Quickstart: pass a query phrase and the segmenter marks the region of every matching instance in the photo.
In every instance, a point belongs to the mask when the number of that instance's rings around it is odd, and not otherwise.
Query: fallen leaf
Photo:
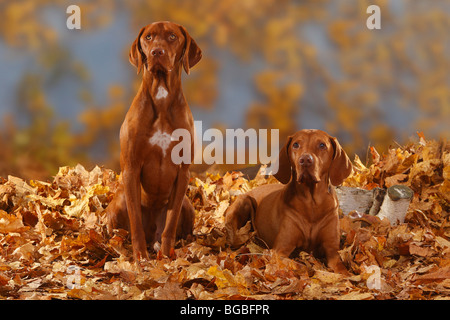
[[[184,300],[186,299],[186,295],[184,290],[180,287],[180,284],[173,282],[166,282],[163,287],[159,287],[155,289],[154,294],[156,299],[165,300]]]
[[[29,227],[24,226],[22,221],[23,220],[18,217],[12,214],[8,214],[6,211],[0,210],[0,233],[4,233],[5,234],[15,232],[19,232],[17,233],[23,232],[29,229]]]

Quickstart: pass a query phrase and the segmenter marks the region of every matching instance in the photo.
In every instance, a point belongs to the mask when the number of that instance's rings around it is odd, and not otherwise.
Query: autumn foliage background
[[[450,125],[449,37],[450,17],[450,1],[275,1],[271,0],[251,1],[228,0],[218,1],[151,0],[130,2],[106,0],[80,2],[82,17],[81,30],[67,30],[66,25],[66,8],[73,2],[67,1],[2,1],[0,16],[0,176],[11,174],[25,178],[48,179],[55,175],[60,166],[82,164],[89,168],[99,164],[118,171],[118,130],[140,82],[140,78],[128,61],[129,48],[141,27],[154,21],[171,20],[184,25],[203,50],[203,58],[189,77],[184,74],[184,92],[196,119],[203,121],[203,128],[279,128],[281,139],[301,128],[321,128],[338,137],[349,154],[358,154],[365,161],[368,145],[384,151],[395,142],[403,145],[420,130],[429,138],[448,137]],[[371,4],[379,4],[382,14],[382,30],[366,29],[367,7]]]
[[[106,0],[78,3],[82,13],[82,30],[68,30],[66,9],[72,1],[5,1],[0,3],[0,255],[0,298],[25,299],[187,299],[439,299],[448,297],[450,292],[450,198],[450,147],[447,140],[450,130],[450,1],[303,1],[235,0],[213,1],[155,0],[127,2]],[[236,195],[261,184],[277,182],[260,176],[250,181],[238,173],[208,172],[190,179],[188,194],[196,209],[195,240],[177,244],[176,259],[153,260],[139,270],[131,261],[129,236],[123,230],[108,236],[105,231],[104,210],[114,194],[119,172],[118,130],[141,80],[127,60],[129,48],[141,27],[156,20],[171,20],[184,25],[203,50],[203,58],[189,76],[183,75],[183,88],[196,120],[203,120],[203,128],[278,128],[281,139],[302,128],[324,129],[338,138],[355,165],[355,173],[345,181],[345,185],[362,188],[385,187],[398,183],[408,185],[415,193],[404,224],[395,227],[373,216],[341,217],[341,256],[352,275],[345,277],[330,272],[322,261],[304,252],[293,259],[279,257],[252,238],[237,252],[225,246],[223,214]],[[382,14],[382,30],[368,30],[366,7],[379,4]],[[68,269],[72,264],[81,268],[81,288],[68,288]],[[378,290],[369,284],[372,274],[368,266],[379,266],[381,283]],[[199,172],[206,167],[192,168]]]

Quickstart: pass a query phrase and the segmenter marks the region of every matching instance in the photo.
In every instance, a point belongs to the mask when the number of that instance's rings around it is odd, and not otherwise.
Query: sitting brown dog
[[[156,22],[142,28],[139,33],[130,50],[129,59],[139,72],[143,72],[142,82],[122,125],[120,132],[120,164],[122,171],[122,181],[112,201],[107,208],[108,226],[109,230],[121,228],[130,230],[134,257],[137,260],[148,259],[147,244],[153,245],[157,241],[161,241],[161,253],[167,256],[172,254],[176,239],[186,237],[193,232],[194,208],[185,194],[190,176],[188,163],[175,164],[171,157],[172,148],[179,142],[172,140],[172,133],[177,129],[187,129],[192,137],[194,133],[194,124],[193,117],[183,94],[181,76],[183,68],[188,75],[190,70],[203,57],[200,49],[184,27],[171,22]]]
[[[243,195],[239,196],[226,212],[225,218],[228,242],[233,247],[243,244],[237,242],[236,233],[250,218],[258,236],[271,248],[283,255],[288,256],[297,248],[305,251],[312,252],[317,256],[325,256],[328,264],[335,272],[348,273],[338,254],[340,239],[339,233],[338,200],[332,185],[340,185],[343,181],[352,171],[352,164],[336,138],[332,137],[320,130],[301,130],[288,138],[286,144],[281,150],[279,156],[279,171],[274,175],[282,184],[271,184],[258,187]]]

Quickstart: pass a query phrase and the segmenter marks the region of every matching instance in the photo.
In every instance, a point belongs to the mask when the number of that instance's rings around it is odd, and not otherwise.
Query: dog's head
[[[351,162],[345,152],[340,145],[336,138],[332,137],[325,132],[320,130],[301,130],[288,138],[286,143],[280,151],[278,160],[279,164],[279,170],[274,176],[281,182],[285,184],[289,182],[292,178],[298,183],[314,184],[322,181],[325,179],[330,179],[331,183],[336,186],[342,184],[343,180],[350,175],[352,168]]]
[[[202,56],[202,52],[194,40],[183,26],[170,22],[156,22],[146,26],[141,29],[138,36],[132,45],[129,55],[129,60],[137,69],[137,73],[140,73],[143,68],[145,68],[156,75],[172,72],[182,64],[187,74],[189,74],[189,70],[198,63]]]

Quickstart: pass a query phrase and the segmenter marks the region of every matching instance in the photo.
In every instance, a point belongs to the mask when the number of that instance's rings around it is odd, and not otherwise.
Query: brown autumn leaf
[[[445,280],[450,278],[450,268],[448,265],[447,267],[441,268],[433,272],[428,273],[421,275],[416,276],[414,281],[417,283],[432,282],[437,282]]]
[[[181,288],[179,283],[173,282],[166,282],[161,288],[161,286],[155,289],[154,294],[156,299],[165,300],[182,300],[186,299],[186,295],[185,291]]]
[[[432,248],[421,243],[414,242],[410,242],[412,243],[409,243],[409,254],[424,257],[429,257],[437,254],[437,252]]]

